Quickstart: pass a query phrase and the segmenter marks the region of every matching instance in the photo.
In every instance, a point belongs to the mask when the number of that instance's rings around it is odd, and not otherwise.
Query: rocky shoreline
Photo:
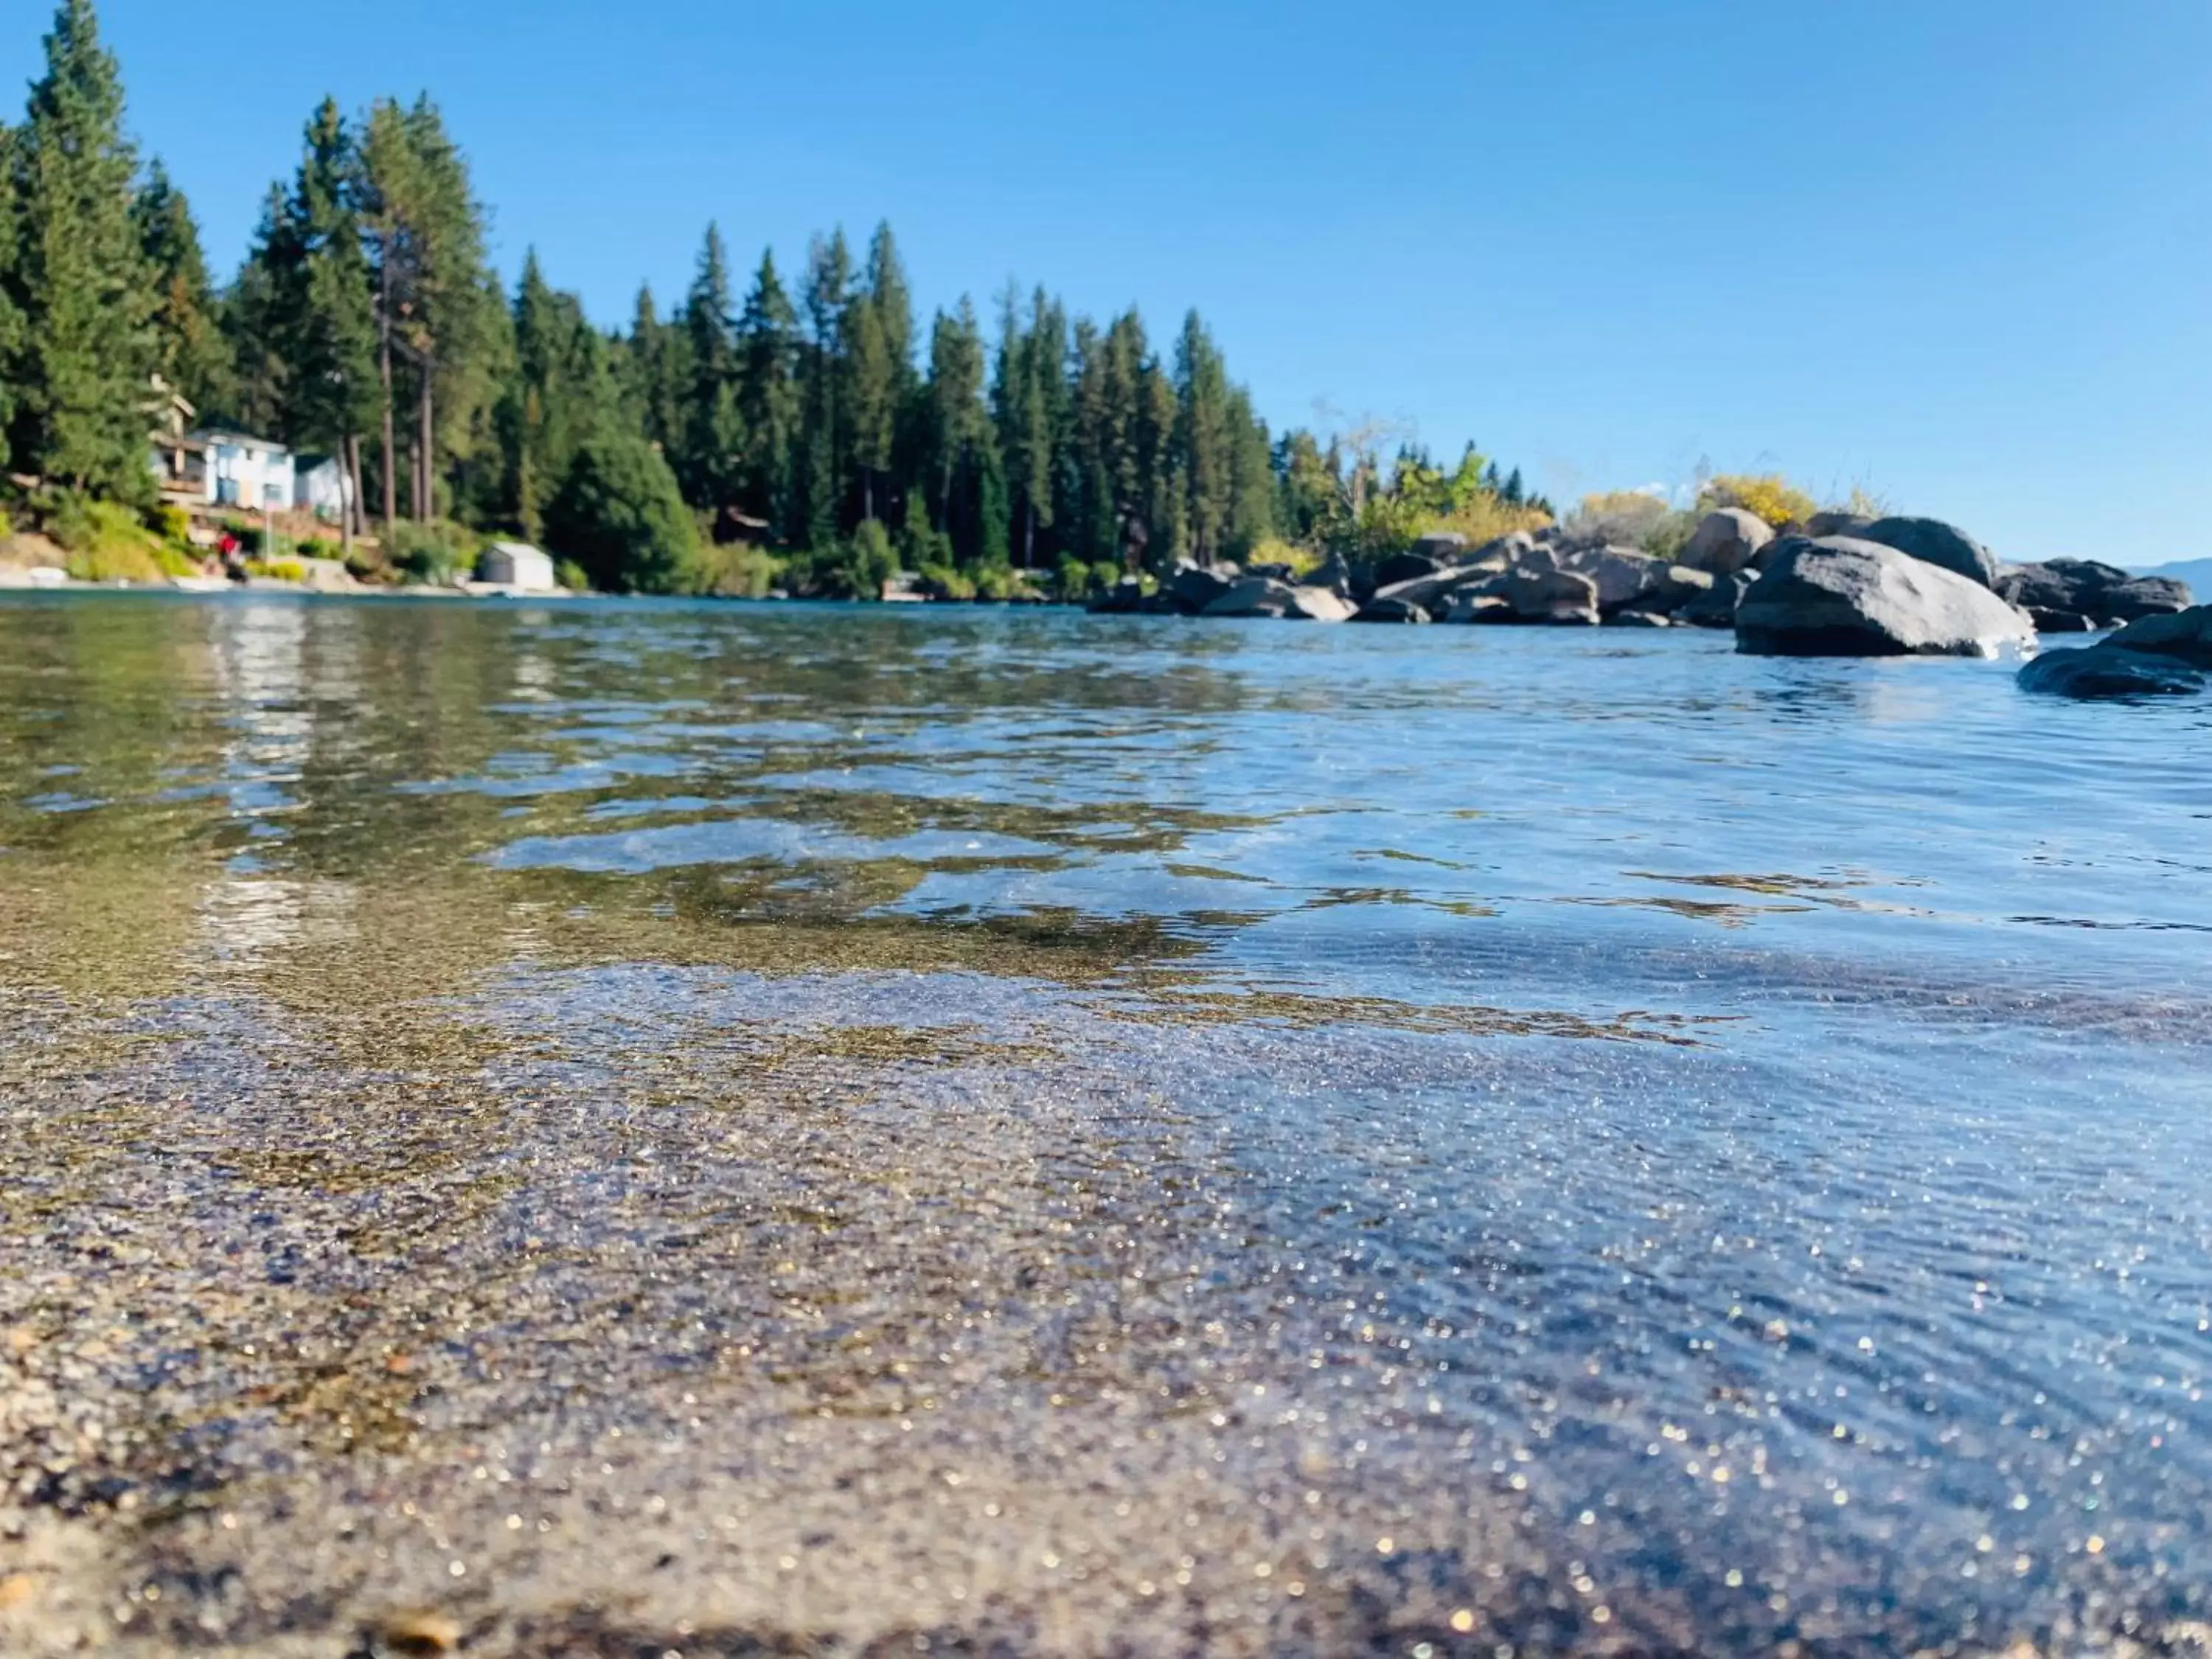
[[[1132,579],[1090,607],[1093,611],[1407,624],[1462,623],[1732,629],[1743,653],[1797,656],[2033,655],[2045,635],[2118,631],[2088,648],[2035,656],[2021,674],[2023,689],[2083,698],[2187,694],[2205,689],[2212,665],[2212,606],[2196,606],[2186,583],[2078,558],[2008,566],[1958,526],[1929,518],[1821,514],[1780,532],[1741,508],[1711,513],[1671,562],[1631,548],[1577,538],[1560,526],[1505,536],[1472,550],[1458,535],[1428,536],[1412,550],[1362,565],[1333,556],[1316,569],[1186,563],[1152,592]]]
[[[1308,573],[1281,566],[1183,565],[1155,592],[1131,579],[1090,607],[1095,611],[1404,623],[1468,623],[1734,629],[1745,652],[1780,654],[1990,654],[2032,645],[2039,634],[2095,631],[2187,610],[2192,599],[2185,584],[2078,559],[2007,567],[1965,532],[1936,519],[1825,514],[1780,532],[1741,508],[1711,513],[1672,562],[1631,548],[1577,538],[1561,526],[1506,536],[1471,550],[1457,535],[1429,536],[1410,550],[1360,565],[1334,556]]]

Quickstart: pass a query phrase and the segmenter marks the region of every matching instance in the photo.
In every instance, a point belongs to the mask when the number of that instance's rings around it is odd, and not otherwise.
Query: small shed
[[[489,585],[533,592],[552,592],[556,586],[552,559],[545,552],[528,544],[512,542],[492,543],[480,556],[476,571],[477,581]]]

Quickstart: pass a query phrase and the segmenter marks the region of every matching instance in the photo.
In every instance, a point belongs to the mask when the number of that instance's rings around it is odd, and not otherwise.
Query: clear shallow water
[[[1652,1649],[2088,1646],[2185,1627],[2208,1600],[2212,1259],[2205,935],[2212,922],[2205,704],[2111,708],[2022,697],[2004,664],[1742,659],[1707,634],[1313,628],[933,609],[168,601],[94,596],[0,605],[0,1033],[7,1036],[0,1322],[36,1332],[25,1389],[51,1351],[131,1434],[40,1499],[97,1518],[118,1572],[219,1558],[257,1504],[319,1613],[240,1558],[217,1622],[245,1645],[436,1595],[520,1650],[616,1651],[679,1629],[833,1648],[908,1639],[1059,1651]],[[515,1556],[468,1471],[491,1436],[502,1480],[682,1534],[637,1559],[548,1495],[551,1553]],[[350,1543],[286,1537],[301,1507],[357,1516]],[[95,1318],[124,1332],[87,1363],[68,1344]]]

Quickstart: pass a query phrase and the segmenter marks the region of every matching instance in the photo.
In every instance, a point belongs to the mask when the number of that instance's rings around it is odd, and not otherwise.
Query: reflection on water
[[[52,1618],[106,1619],[104,1640],[348,1638],[400,1604],[453,1607],[488,1650],[603,1652],[927,1641],[1044,1651],[1853,1649],[2105,1645],[2205,1616],[2212,1249],[2201,933],[2212,923],[2202,708],[2100,708],[2021,699],[2001,665],[1742,659],[1703,635],[1236,627],[990,611],[67,598],[0,604],[0,1492],[96,1532],[105,1578],[55,1574]]]

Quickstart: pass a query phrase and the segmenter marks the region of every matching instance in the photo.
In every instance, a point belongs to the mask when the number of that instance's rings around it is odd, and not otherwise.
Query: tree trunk
[[[391,247],[386,238],[381,265],[381,293],[379,311],[380,337],[380,365],[382,391],[382,511],[384,534],[389,540],[397,518],[397,483],[393,370],[391,321]]]
[[[350,565],[355,550],[355,502],[357,498],[357,488],[354,476],[355,438],[350,433],[342,438],[338,449],[337,459],[340,473],[341,557]]]
[[[435,516],[434,475],[434,398],[431,363],[426,355],[422,365],[416,445],[422,459],[417,489],[421,499],[417,516],[426,523]]]
[[[366,502],[363,491],[362,443],[360,434],[355,433],[346,437],[344,461],[350,493],[343,508],[355,537],[365,533],[367,526]]]

